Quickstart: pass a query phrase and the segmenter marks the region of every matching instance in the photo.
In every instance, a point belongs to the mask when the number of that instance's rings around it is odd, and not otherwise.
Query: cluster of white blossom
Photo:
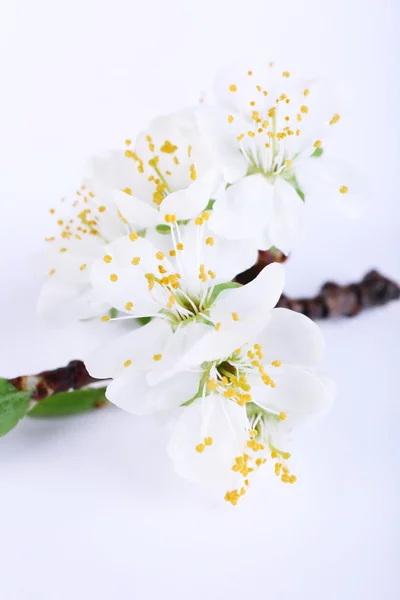
[[[276,263],[267,267],[250,283],[240,287],[233,279],[256,262],[258,249],[290,253],[303,235],[305,203],[314,200],[335,205],[350,216],[358,214],[362,200],[357,179],[346,165],[325,156],[322,140],[341,117],[330,108],[331,95],[320,80],[294,80],[291,73],[269,64],[262,68],[227,69],[218,75],[215,87],[216,104],[157,118],[133,141],[126,139],[124,148],[93,159],[67,218],[58,219],[60,235],[51,239],[51,274],[39,298],[39,311],[47,315],[82,318],[98,316],[104,322],[130,318],[133,328],[87,357],[86,366],[92,377],[112,380],[107,389],[107,399],[135,415],[164,410],[170,418],[171,437],[168,452],[178,472],[190,480],[222,490],[225,500],[235,505],[246,491],[253,475],[267,460],[283,482],[294,483],[296,478],[288,468],[289,453],[282,448],[293,429],[329,407],[331,396],[329,387],[312,369],[323,355],[324,343],[320,329],[307,317],[276,306],[284,286],[284,268]],[[150,317],[148,324],[138,327],[137,318]]]

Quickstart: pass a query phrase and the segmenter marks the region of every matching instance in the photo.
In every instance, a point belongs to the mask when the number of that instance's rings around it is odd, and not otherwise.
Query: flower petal
[[[232,321],[234,312],[241,319],[247,318],[257,311],[262,310],[266,312],[270,311],[277,303],[283,291],[285,271],[282,265],[277,263],[272,263],[263,269],[255,279],[249,283],[238,288],[223,291],[217,298],[215,305],[211,311],[211,317],[215,323],[220,321],[223,325]]]
[[[114,194],[113,198],[121,213],[124,219],[137,228],[155,226],[164,222],[159,211],[146,202],[122,191]]]
[[[197,179],[187,188],[173,192],[167,195],[160,205],[160,213],[163,215],[170,214],[174,214],[178,220],[185,220],[194,218],[205,209],[208,203],[219,184],[221,180],[221,174],[217,169],[213,168]]]
[[[239,486],[240,476],[231,470],[236,458],[242,455],[248,436],[248,422],[244,408],[233,402],[216,395],[210,395],[201,400],[196,400],[189,406],[182,409],[182,413],[175,427],[168,446],[168,453],[178,474],[193,482],[219,488],[221,492]],[[196,446],[204,443],[204,438],[212,438],[212,445],[206,446],[203,452],[196,451]]]
[[[106,313],[111,307],[101,299],[88,284],[84,285],[58,282],[46,282],[43,286],[39,295],[37,303],[38,315],[50,322],[57,323],[65,323],[71,321],[89,319]]]
[[[197,392],[199,382],[199,378],[198,374],[189,372],[177,374],[173,379],[163,382],[159,385],[152,387],[148,385],[144,372],[131,369],[130,371],[117,378],[108,386],[106,396],[109,400],[121,408],[131,413],[139,415],[144,414],[149,414],[158,411],[168,410],[179,406],[186,401],[192,398]]]
[[[256,235],[261,233],[272,214],[273,187],[262,174],[254,174],[243,178],[238,182],[227,188],[214,205],[209,225],[211,230],[220,235],[232,239],[251,239]]]
[[[170,325],[161,319],[155,318],[145,326],[139,327],[125,334],[118,336],[95,349],[85,360],[85,366],[92,377],[101,379],[118,377],[125,372],[150,369],[155,366],[154,355],[162,354],[166,344],[173,334]],[[123,366],[129,361],[129,366]]]
[[[287,431],[299,426],[316,414],[324,411],[331,405],[331,396],[327,388],[317,375],[303,368],[291,365],[283,365],[277,368],[267,366],[265,370],[275,383],[274,389],[268,385],[257,385],[252,377],[247,379],[251,386],[252,401],[265,410],[277,413],[284,412],[286,417],[279,425],[279,429],[283,428]]]
[[[151,316],[157,313],[166,304],[169,294],[162,286],[157,286],[152,290],[146,275],[158,273],[157,269],[160,262],[156,257],[157,249],[147,240],[139,237],[135,238],[125,236],[108,245],[106,256],[94,262],[91,275],[92,284],[97,293],[114,307],[135,317],[144,316]],[[170,268],[168,260],[164,259],[163,264]]]
[[[322,358],[325,350],[325,343],[322,331],[319,326],[306,316],[284,308],[274,308],[271,313],[271,317],[266,327],[259,335],[257,341],[261,344],[263,356],[266,363],[278,360],[286,364],[296,364],[306,366],[312,366]]]
[[[279,177],[274,184],[273,214],[268,229],[273,245],[287,255],[300,241],[304,233],[305,215],[305,207],[303,202],[293,187],[293,186]]]
[[[314,202],[324,203],[352,219],[359,218],[368,200],[367,191],[362,177],[349,165],[341,160],[323,156],[316,158],[312,157],[300,161],[296,167],[296,177],[299,184],[306,196],[306,201],[310,200]]]

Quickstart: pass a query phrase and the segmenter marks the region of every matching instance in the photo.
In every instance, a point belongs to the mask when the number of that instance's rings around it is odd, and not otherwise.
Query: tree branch
[[[79,389],[95,382],[100,381],[91,377],[87,371],[83,362],[79,360],[71,360],[67,366],[58,368],[53,370],[44,371],[36,375],[22,376],[8,380],[17,390],[32,391],[32,400],[41,400],[56,393],[65,392],[71,389]]]

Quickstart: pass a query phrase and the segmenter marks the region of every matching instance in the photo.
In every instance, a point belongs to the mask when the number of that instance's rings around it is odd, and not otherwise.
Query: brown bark
[[[73,389],[78,389],[85,387],[91,383],[98,381],[90,376],[87,371],[83,362],[79,360],[71,360],[67,366],[58,368],[53,370],[44,371],[36,375],[24,376],[17,377],[8,381],[19,390],[32,391],[32,400],[40,400],[56,393],[63,392]]]

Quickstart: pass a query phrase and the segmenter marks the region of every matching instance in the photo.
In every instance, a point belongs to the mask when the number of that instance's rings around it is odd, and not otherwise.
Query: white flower
[[[235,239],[256,236],[261,250],[274,246],[287,255],[302,237],[305,215],[303,197],[330,203],[351,216],[358,216],[363,201],[361,183],[348,167],[339,161],[333,161],[321,155],[323,141],[330,127],[340,120],[340,116],[331,109],[332,95],[320,79],[293,81],[291,73],[270,64],[264,68],[225,69],[216,79],[215,92],[220,109],[204,109],[203,118],[208,138],[214,138],[217,156],[222,164],[225,179],[231,184],[215,204],[210,226],[217,233]]]
[[[46,239],[49,245],[48,251],[40,258],[40,262],[46,265],[49,276],[40,293],[37,306],[39,313],[46,318],[55,319],[59,321],[72,318],[77,319],[84,319],[103,314],[112,307],[107,302],[95,294],[90,281],[92,264],[99,257],[103,256],[109,242],[130,231],[120,216],[116,207],[102,190],[85,184],[77,191],[71,206],[66,206],[68,202],[64,199],[61,209],[50,209],[50,213],[56,217],[59,233]]]
[[[214,355],[215,341],[209,336],[208,345],[202,340],[185,357],[188,373],[198,370],[199,387],[193,400],[181,409],[181,415],[175,424],[168,450],[177,472],[182,476],[196,483],[219,489],[223,487],[226,501],[236,504],[240,497],[245,494],[252,474],[270,458],[276,473],[284,483],[294,483],[296,479],[287,466],[290,455],[284,448],[285,438],[297,428],[328,408],[332,397],[323,380],[312,372],[311,367],[323,356],[324,342],[320,329],[308,317],[280,308],[273,310],[266,326],[257,336],[243,335],[243,343],[236,348],[232,345],[229,353],[209,361],[203,359]]]
[[[168,360],[163,359],[162,365],[178,359],[187,347],[195,332],[201,335],[210,328],[221,327],[228,318],[230,331],[238,329],[238,317],[232,316],[233,310],[227,315],[219,310],[220,300],[224,303],[224,294],[241,293],[240,289],[228,289],[238,285],[230,283],[237,273],[249,268],[256,260],[256,249],[247,243],[224,239],[211,234],[208,229],[209,212],[205,212],[199,217],[180,228],[176,221],[170,223],[170,233],[165,235],[159,234],[157,239],[164,240],[164,251],[159,250],[149,239],[141,237],[135,232],[120,238],[107,246],[107,251],[101,259],[96,260],[92,268],[91,282],[95,291],[99,297],[125,315],[121,318],[153,317],[168,324],[167,329],[160,325],[161,331],[169,331],[172,346],[168,350]],[[263,276],[276,303],[277,298],[275,290],[278,286],[271,281],[273,270],[269,277]],[[161,335],[154,361],[159,362],[163,357],[163,339]],[[279,273],[276,277],[280,294],[283,275],[281,269],[277,267]],[[128,360],[135,363],[136,357],[129,348],[129,353],[120,364]],[[90,360],[89,367],[95,369],[96,377],[108,377],[102,374]],[[258,304],[268,303],[268,297],[264,294],[265,298],[258,298]],[[125,340],[121,340],[121,352],[127,352]],[[246,307],[247,313],[254,306],[254,302]],[[105,315],[102,320],[106,321],[110,318]],[[195,324],[204,326],[191,328]],[[132,341],[137,333],[133,332]],[[169,242],[169,251],[165,246]],[[128,337],[128,346],[132,338]]]
[[[107,397],[118,406],[134,414],[138,414],[181,407],[181,413],[174,427],[168,451],[179,474],[195,482],[216,488],[224,488],[225,499],[233,504],[245,493],[252,472],[265,462],[268,453],[276,461],[275,470],[284,482],[295,482],[286,465],[289,455],[279,447],[283,436],[315,414],[327,408],[328,396],[324,384],[309,369],[322,356],[324,344],[319,328],[306,317],[284,309],[273,309],[281,293],[283,285],[283,268],[275,263],[264,269],[253,282],[240,288],[223,290],[205,315],[214,327],[195,321],[188,327],[179,326],[172,335],[168,319],[155,319],[147,325],[126,335],[99,349],[87,359],[86,366],[93,377],[107,377],[115,379],[107,388]]]
[[[160,117],[153,120],[147,130],[139,134],[133,146],[131,140],[126,140],[126,150],[112,152],[92,163],[93,176],[98,183],[110,191],[118,191],[114,198],[125,218],[138,229],[165,225],[165,216],[173,214],[177,220],[185,220],[197,217],[207,206],[221,180],[221,173],[216,169],[207,145],[201,137],[194,112],[183,111],[179,113]]]

